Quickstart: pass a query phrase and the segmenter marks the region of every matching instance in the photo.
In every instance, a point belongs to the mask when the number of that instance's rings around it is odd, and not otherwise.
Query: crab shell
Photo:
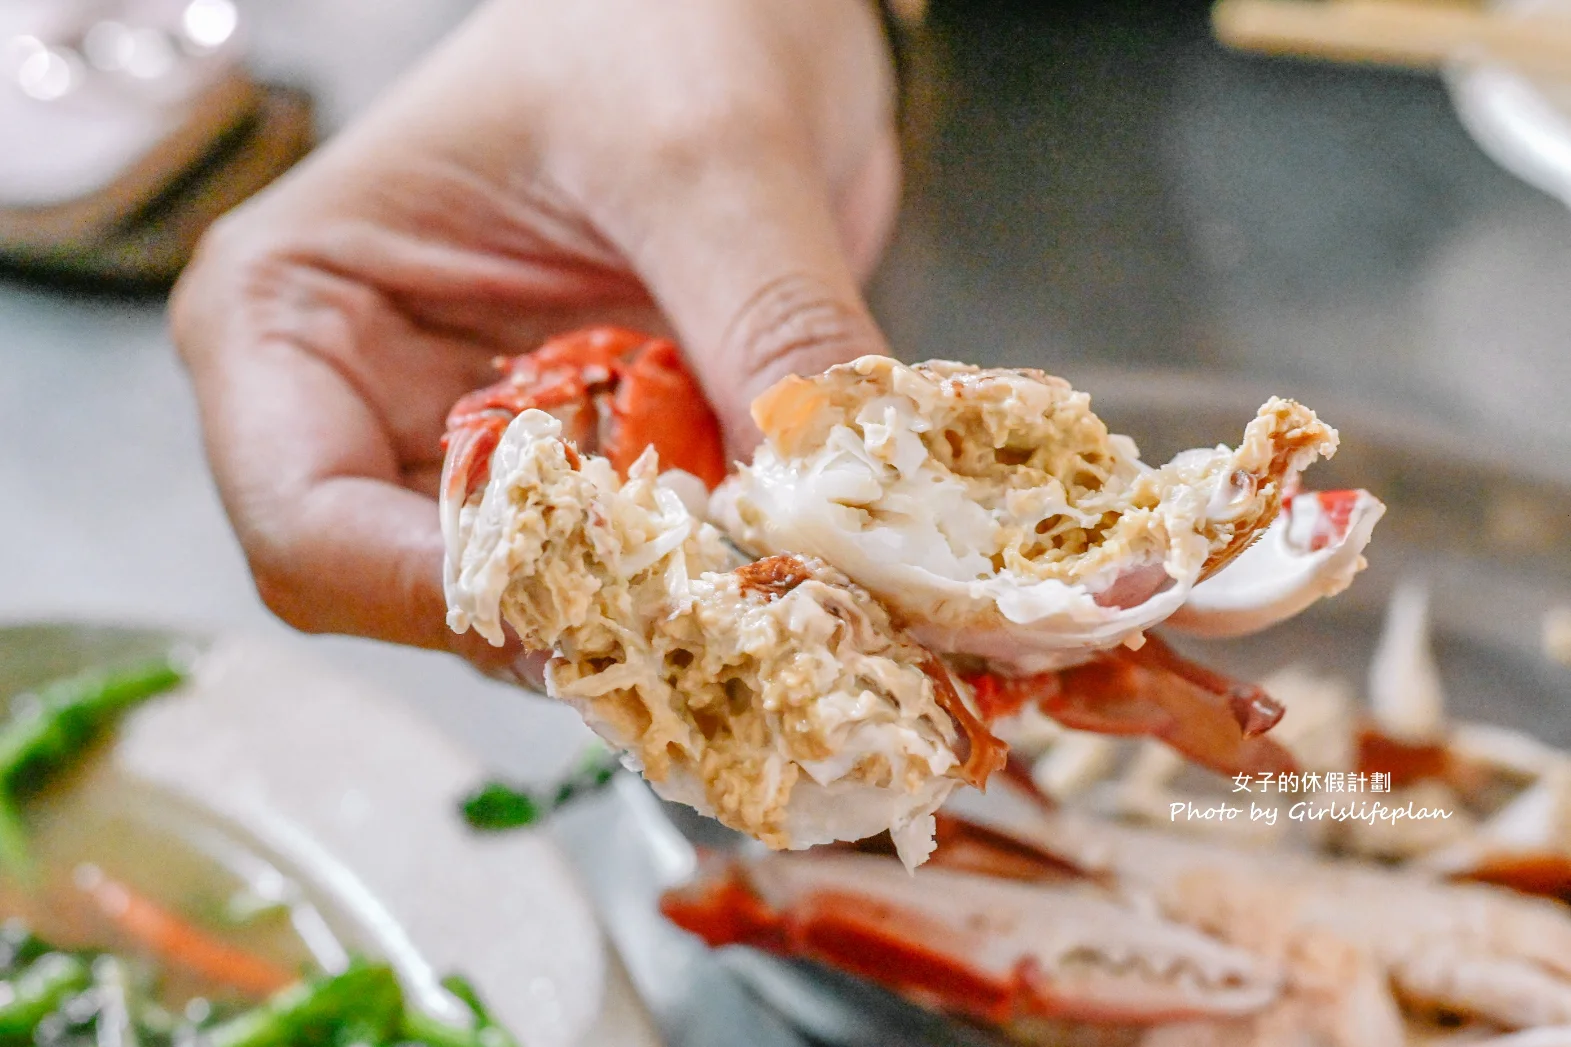
[[[623,477],[647,447],[658,443],[665,467],[697,477],[710,490],[721,482],[727,469],[718,421],[674,342],[621,328],[600,325],[555,337],[529,353],[494,360],[502,380],[462,397],[449,412],[442,444],[445,452],[439,498],[444,529],[456,534],[460,508],[489,481],[491,459],[512,419],[528,409],[541,409],[561,421],[568,436],[583,453],[601,453]]]
[[[1285,851],[1182,839],[1170,833],[1120,826],[1031,802],[1002,782],[987,794],[956,792],[946,811],[999,834],[1027,853],[1033,850],[1115,882],[1128,898],[1139,899],[1176,923],[1202,928],[1228,944],[1283,965],[1288,993],[1318,999],[1333,1033],[1318,1041],[1355,1047],[1381,1047],[1404,1042],[1398,1001],[1474,1016],[1507,1029],[1571,1023],[1571,916],[1557,903],[1482,884],[1449,884],[1423,872],[1319,859]],[[943,846],[933,860],[944,863]]]
[[[1084,881],[1023,882],[950,868],[923,868],[911,877],[894,861],[875,855],[833,850],[708,864],[700,880],[661,899],[665,916],[715,947],[739,943],[825,963],[878,982],[924,1005],[1005,1026],[1037,1019],[1141,1024],[1201,1017],[1234,1017],[1258,1010],[1274,999],[1281,979],[1272,965],[1193,930],[1126,906]]]
[[[1356,493],[1357,520],[1314,514],[1321,498],[1302,498],[1297,526],[1252,558],[1246,549],[1271,523],[1302,468],[1335,451],[1337,435],[1301,405],[1275,398],[1262,407],[1239,447],[1189,450],[1158,471],[1140,463],[1132,441],[1106,432],[1081,394],[1041,372],[979,369],[940,361],[908,367],[884,357],[866,357],[811,378],[786,378],[754,402],[754,415],[767,438],[751,462],[717,489],[709,512],[740,544],[757,552],[803,551],[834,563],[900,614],[918,640],[942,654],[979,658],[1001,673],[1030,674],[1063,669],[1124,642],[1138,645],[1140,633],[1178,614],[1212,575],[1220,584],[1201,595],[1189,617],[1190,629],[1231,634],[1263,627],[1344,586],[1362,564],[1360,553],[1379,514],[1372,496]],[[1066,523],[1077,525],[1068,541],[1092,544],[1060,556],[1050,546]],[[1298,547],[1306,522],[1326,539]]]
[[[1291,618],[1319,600],[1342,593],[1367,563],[1362,554],[1386,508],[1375,496],[1364,490],[1307,491],[1283,497],[1281,513],[1257,540],[1224,570],[1196,585],[1165,624],[1180,631],[1204,638],[1230,638],[1254,633]]]

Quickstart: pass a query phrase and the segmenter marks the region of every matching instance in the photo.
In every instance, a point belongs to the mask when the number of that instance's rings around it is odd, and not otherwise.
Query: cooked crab
[[[941,816],[940,843],[931,863],[910,880],[888,859],[829,851],[737,861],[710,868],[695,883],[666,896],[663,912],[713,945],[747,944],[840,967],[932,1006],[999,1024],[1027,1038],[1032,1020],[1061,1019],[1125,1026],[1206,1021],[1145,1042],[1262,1044],[1296,1028],[1306,1042],[1334,1047],[1380,1047],[1407,1042],[1407,1033],[1436,1011],[1473,1021],[1476,1032],[1571,1023],[1571,917],[1558,905],[1484,885],[1452,885],[1417,874],[1329,862],[1258,848],[1232,848],[1117,826],[1083,816],[960,793]]]
[[[1332,862],[1275,850],[1225,847],[1146,830],[1116,826],[1069,812],[990,802],[972,794],[957,794],[949,808],[1022,846],[1115,881],[1129,897],[1151,903],[1167,918],[1205,931],[1225,942],[1282,965],[1287,996],[1314,1003],[1322,1042],[1347,1047],[1404,1043],[1403,1006],[1416,1015],[1434,1007],[1508,1029],[1571,1023],[1571,916],[1558,904],[1481,884],[1447,884],[1418,872]]]
[[[716,947],[741,944],[826,963],[871,979],[924,1005],[1019,1030],[1044,1020],[1141,1025],[1201,1017],[1236,1017],[1257,1011],[1275,999],[1281,981],[1277,965],[1122,901],[1097,884],[1051,863],[1029,862],[1001,877],[969,870],[958,862],[905,875],[894,861],[874,854],[824,851],[709,862],[695,882],[667,894],[660,905],[667,918]],[[999,840],[984,833],[972,840],[948,839],[939,845],[941,855],[968,845],[990,860]]]
[[[1384,506],[1366,492],[1297,492],[1297,476],[1312,460],[1335,452],[1337,434],[1297,403],[1273,398],[1247,427],[1240,447],[1189,450],[1159,469],[1142,464],[1132,440],[1111,433],[1091,411],[1088,396],[1038,371],[977,368],[939,361],[909,367],[884,357],[866,357],[815,376],[786,378],[754,402],[754,416],[767,438],[753,459],[715,491],[710,512],[741,545],[760,553],[796,549],[833,562],[891,607],[919,640],[962,665],[988,716],[1008,716],[1032,704],[1068,726],[1097,733],[1154,735],[1203,765],[1225,773],[1289,770],[1291,757],[1263,734],[1282,714],[1267,694],[1191,664],[1144,631],[1169,619],[1196,634],[1236,635],[1264,628],[1345,587],[1363,564],[1362,551]]]
[[[1269,696],[1192,664],[1143,630],[1181,607],[1197,581],[1224,568],[1270,525],[1280,505],[1320,503],[1288,492],[1300,468],[1335,448],[1335,434],[1301,406],[1274,399],[1248,428],[1239,450],[1190,451],[1160,470],[1141,465],[1129,440],[1108,434],[1082,395],[1037,372],[987,372],[943,362],[914,368],[871,357],[811,379],[787,379],[757,401],[769,440],[754,463],[716,491],[708,510],[733,529],[727,536],[702,519],[703,493],[723,472],[717,425],[670,342],[616,329],[594,329],[555,340],[528,357],[502,362],[505,380],[460,402],[451,414],[441,494],[450,625],[502,644],[508,624],[528,646],[555,651],[548,689],[573,704],[661,788],[774,845],[794,847],[896,827],[911,857],[927,815],[960,780],[981,786],[1004,752],[986,724],[1030,705],[1072,727],[1113,734],[1151,734],[1217,771],[1286,769],[1292,758],[1262,735],[1281,715]],[[1296,596],[1260,603],[1253,628],[1345,583],[1373,519],[1329,512],[1292,556],[1264,562]],[[817,796],[832,783],[855,789],[859,802]],[[764,592],[748,577],[799,579]],[[765,556],[748,566],[726,536]],[[820,517],[844,524],[852,513],[862,530],[817,527]],[[854,506],[845,484],[874,484]],[[675,398],[669,425],[657,406]]]

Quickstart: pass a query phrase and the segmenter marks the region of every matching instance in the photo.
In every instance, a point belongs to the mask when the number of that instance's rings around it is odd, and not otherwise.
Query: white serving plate
[[[1563,79],[1531,76],[1500,64],[1460,64],[1448,70],[1445,78],[1459,117],[1479,146],[1501,166],[1531,185],[1571,206],[1571,56]],[[1506,10],[1561,16],[1571,20],[1571,0],[1496,0],[1496,6]]]
[[[414,1001],[438,1013],[453,1006],[436,982],[454,970],[467,976],[525,1047],[652,1047],[659,1041],[604,941],[575,873],[549,836],[530,830],[485,837],[468,831],[456,814],[455,800],[485,776],[483,764],[380,690],[302,654],[297,645],[248,637],[185,641],[199,655],[189,684],[134,711],[125,719],[107,756],[115,773],[198,810],[253,844],[332,914],[341,939],[394,964]],[[76,668],[142,656],[182,640],[169,632],[70,623],[0,627],[0,693],[9,693]]]

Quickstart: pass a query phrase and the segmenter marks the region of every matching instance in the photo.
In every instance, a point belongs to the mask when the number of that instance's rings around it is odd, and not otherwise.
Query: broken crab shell
[[[1366,490],[1328,491],[1305,491],[1283,498],[1281,513],[1234,563],[1194,587],[1181,607],[1167,621],[1168,626],[1193,635],[1210,638],[1229,638],[1255,633],[1293,617],[1317,601],[1341,593],[1367,564],[1362,554],[1386,506]]]
[[[946,814],[967,819],[1060,861],[1109,878],[1131,896],[1149,900],[1167,919],[1203,929],[1232,945],[1282,963],[1289,992],[1312,985],[1344,997],[1370,982],[1348,976],[1368,964],[1387,1002],[1373,1011],[1396,1015],[1389,995],[1392,988],[1406,1001],[1479,1017],[1508,1029],[1571,1022],[1571,917],[1560,904],[1487,885],[1446,883],[1424,872],[1333,862],[1275,850],[1221,846],[1109,823],[1011,798],[1011,783],[1002,782],[987,795],[958,791],[946,807]],[[1372,1036],[1352,1042],[1374,1045],[1401,1042],[1401,1022],[1384,1021]]]
[[[805,551],[836,564],[907,620],[919,640],[940,653],[978,657],[1000,672],[1033,674],[1080,664],[1093,652],[1132,641],[1179,610],[1197,583],[1229,566],[1276,516],[1282,497],[1309,463],[1335,453],[1337,434],[1301,404],[1274,398],[1259,410],[1236,448],[1187,450],[1158,470],[1142,463],[1132,440],[1108,432],[1083,393],[1037,370],[983,369],[939,360],[912,366],[871,355],[811,377],[788,377],[756,399],[752,411],[766,438],[754,458],[718,490],[710,511],[741,544],[757,552]]]

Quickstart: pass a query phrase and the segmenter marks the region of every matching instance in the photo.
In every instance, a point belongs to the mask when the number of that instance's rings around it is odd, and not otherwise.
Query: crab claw
[[[1252,1013],[1274,1000],[1280,983],[1274,966],[1199,932],[1116,903],[1085,882],[1027,883],[941,868],[924,868],[911,877],[895,860],[865,854],[820,851],[804,854],[775,854],[753,860],[711,864],[696,884],[667,894],[660,905],[667,918],[715,947],[743,943],[781,954],[812,959],[873,980],[926,1006],[997,1024],[1043,1018],[1139,1025],[1205,1016],[1230,1017]]]
[[[1386,506],[1365,490],[1308,491],[1282,497],[1282,511],[1260,537],[1224,569],[1193,587],[1182,607],[1167,620],[1168,626],[1193,635],[1216,638],[1234,637],[1257,632],[1292,617],[1320,599],[1341,593],[1367,564],[1362,554]]]
[[[1030,702],[1065,727],[1103,734],[1158,738],[1197,763],[1224,775],[1292,772],[1298,766],[1287,749],[1261,736],[1281,719],[1284,709],[1259,687],[1235,681],[1181,657],[1160,639],[1148,635],[1139,651],[1123,648],[1101,653],[1083,665],[1053,673],[1022,677],[982,674],[968,679],[986,718],[1010,716]]]

